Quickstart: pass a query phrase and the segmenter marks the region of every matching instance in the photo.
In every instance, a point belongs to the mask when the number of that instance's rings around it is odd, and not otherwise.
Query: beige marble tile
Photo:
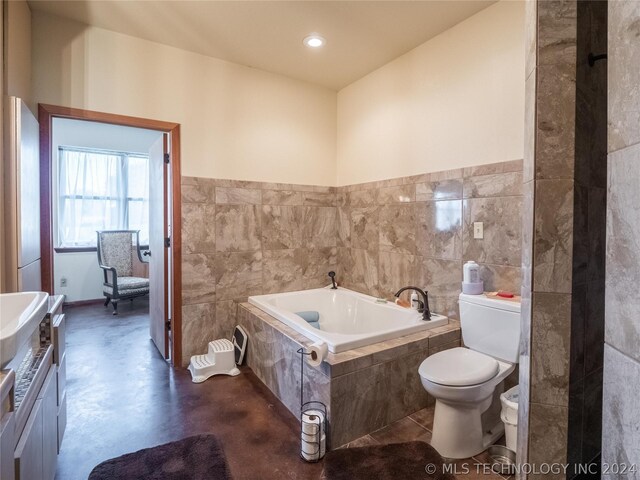
[[[375,206],[357,207],[351,208],[351,221],[350,225],[351,241],[352,248],[372,250],[377,249],[379,240],[379,207]]]
[[[507,161],[469,167],[465,167],[462,171],[462,174],[459,174],[458,177],[465,177],[463,178],[479,176],[522,171],[523,167],[523,161],[520,159]],[[456,172],[456,170],[452,170],[452,172]]]
[[[523,181],[522,172],[508,172],[504,173],[468,177],[464,179],[464,185],[463,194],[464,198],[477,197],[522,196],[522,187]]]
[[[236,315],[238,303],[232,300],[216,301],[215,317],[216,321],[214,330],[215,336],[211,339],[230,338],[233,334],[233,330],[237,324],[236,319]]]
[[[183,366],[187,365],[192,355],[206,354],[208,342],[215,339],[215,316],[216,312],[215,303],[200,303],[202,304],[182,305],[182,336]]]
[[[575,158],[575,91],[576,87],[575,68],[575,63],[563,65],[547,65],[538,67],[536,72],[538,85],[537,89],[536,122],[537,120],[535,173],[537,179],[573,179]]]
[[[485,291],[507,291],[516,294],[520,294],[521,289],[522,273],[520,267],[516,267],[500,265],[483,264],[479,264],[480,268],[480,276],[484,283],[484,287]]]
[[[373,253],[368,250],[354,248],[348,249],[341,248],[339,254],[339,264],[344,276],[345,282],[344,286],[351,289],[371,295],[377,296],[378,290],[378,260],[377,253]]]
[[[537,45],[538,50],[537,59],[538,66],[545,65],[569,64],[575,63],[576,53],[577,25],[577,2],[573,0],[554,0],[550,1],[537,1],[538,24]]]
[[[429,443],[431,439],[431,432],[414,421],[409,417],[405,417],[370,434],[373,439],[382,444],[399,443],[415,441],[421,441]]]
[[[255,252],[237,252],[219,253],[215,255],[214,274],[216,281],[216,293],[218,301],[238,299],[262,293],[262,252],[259,251]]]
[[[377,204],[377,190],[371,189],[365,189],[367,190],[349,191],[347,195],[347,205],[353,207],[366,207]]]
[[[303,246],[308,248],[319,247],[335,247],[337,242],[336,237],[337,212],[335,207],[314,207],[306,206],[302,208],[302,238]]]
[[[181,292],[183,305],[201,303],[211,303],[216,301],[215,288],[214,265],[214,254],[184,254],[182,257],[182,285]]]
[[[261,204],[261,190],[257,189],[241,188],[235,188],[217,187],[215,197],[217,204],[246,204],[257,205]]]
[[[522,171],[523,175],[523,182],[526,183],[535,179],[535,140],[537,135],[536,114],[537,75],[533,72],[527,79],[525,83],[525,100],[524,123],[524,140],[523,167]],[[537,0],[527,0],[527,5],[537,2]]]
[[[261,208],[261,218],[262,249],[267,250],[286,249],[299,248],[302,244],[302,207],[294,206],[281,206],[263,205]]]
[[[388,299],[393,299],[393,295],[401,288],[405,286],[414,285],[416,282],[418,263],[419,259],[415,256],[405,254],[380,251],[379,256],[379,295]]]
[[[569,386],[571,326],[571,295],[567,294],[543,293],[534,292],[532,300],[532,311],[530,401],[552,405],[568,406],[569,396]]]
[[[377,195],[377,201],[379,205],[387,205],[397,203],[406,203],[415,201],[415,195],[416,193],[414,185],[399,185],[397,186],[392,186],[380,188]]]
[[[215,252],[216,248],[215,237],[215,213],[216,209],[215,205],[182,203],[182,231],[183,253],[210,253]]]
[[[449,180],[432,181],[416,184],[415,201],[419,202],[431,200],[445,200],[458,199],[462,198],[462,179],[447,179]]]
[[[202,178],[198,177],[182,177],[181,182],[181,195],[182,203],[215,203],[215,183],[213,179]]]
[[[418,286],[428,291],[431,311],[454,318],[459,318],[458,305],[458,297],[461,291],[462,271],[462,265],[460,260],[445,260],[430,258],[420,258],[418,268]]]
[[[263,275],[262,282],[264,294],[301,290],[302,288],[302,274],[301,249],[291,249],[287,250],[263,250]]]
[[[465,200],[463,204],[463,216],[464,220],[463,235],[463,260],[474,260],[480,263],[517,266],[521,266],[522,230],[522,197],[497,197],[495,198],[477,198]],[[474,239],[474,222],[484,222],[484,239]]]
[[[341,266],[337,261],[337,247],[315,247],[317,248],[300,249],[296,252],[297,260],[301,268],[302,278],[302,289],[319,288],[329,285],[331,282],[328,276],[329,271],[336,271],[337,275],[336,280],[342,282]]]
[[[336,193],[307,192],[302,193],[303,205],[314,206],[330,206],[335,207],[337,203]]]
[[[525,3],[525,78],[529,79],[536,66],[537,60],[537,6],[538,0],[526,0]]]
[[[640,30],[640,3],[636,1],[624,0],[620,1],[609,2],[608,17],[608,58],[607,62],[608,76],[608,149],[612,152],[635,144],[640,143],[640,92],[640,73],[637,67],[640,63],[640,51],[637,47]]]
[[[640,144],[609,154],[609,183],[607,203],[606,275],[605,301],[606,321],[606,342],[613,347],[640,362],[640,323],[638,315],[640,308],[640,292],[634,287],[640,283],[640,244],[637,240],[640,236],[640,190],[637,185],[640,174]]]
[[[414,203],[409,204],[385,205],[380,207],[379,212],[379,239],[378,243],[380,251],[385,251],[412,255],[416,253],[416,221]]]
[[[568,412],[567,407],[555,406],[533,403],[529,404],[530,412],[529,435],[529,456],[528,461],[533,464],[562,464],[566,462],[567,431]],[[544,472],[537,475],[529,475],[529,479],[564,480],[567,476],[561,473],[556,475]]]
[[[253,251],[261,249],[261,212],[259,206],[251,205],[217,205],[215,218],[216,228],[216,250],[220,252],[243,251]]]
[[[571,293],[572,270],[573,226],[573,180],[537,180],[536,184],[534,213],[535,221],[535,233],[533,249],[533,291]]]
[[[350,208],[346,207],[337,207],[337,222],[336,226],[337,236],[337,247],[351,247],[351,212]]]
[[[419,255],[445,259],[460,259],[462,252],[462,200],[452,200],[450,201],[437,201],[419,202],[415,204],[416,214],[416,251]]]
[[[302,192],[290,190],[262,190],[262,201],[263,205],[302,205]]]

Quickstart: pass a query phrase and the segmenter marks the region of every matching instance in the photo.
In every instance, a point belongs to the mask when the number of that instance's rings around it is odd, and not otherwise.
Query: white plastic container
[[[480,282],[479,265],[474,261],[467,261],[463,267],[463,283],[475,284]]]
[[[516,452],[517,444],[518,405],[519,393],[519,386],[516,385],[500,395],[502,405],[501,418],[505,426],[506,447],[515,452]]]
[[[415,310],[418,310],[419,308],[419,301],[417,292],[413,291],[410,297],[411,308]]]

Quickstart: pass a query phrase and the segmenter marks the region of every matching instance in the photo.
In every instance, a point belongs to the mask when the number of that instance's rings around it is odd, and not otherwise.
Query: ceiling
[[[57,0],[29,0],[30,9],[49,13],[99,27],[310,82],[338,90],[344,87],[492,4],[496,0],[392,1],[189,1],[128,0],[124,1],[96,0],[61,1]],[[328,40],[324,48],[313,50],[302,44],[303,38],[314,31]]]

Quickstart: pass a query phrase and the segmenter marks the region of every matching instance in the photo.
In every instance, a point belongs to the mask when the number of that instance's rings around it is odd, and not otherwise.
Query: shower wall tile
[[[534,213],[535,228],[533,250],[533,291],[571,293],[572,283],[573,237],[573,196],[574,186],[572,180],[557,179],[559,180],[536,180]]]
[[[330,282],[328,275],[329,271],[337,271],[337,281],[341,280],[343,266],[338,263],[338,251],[337,247],[320,247],[309,249],[301,249],[296,252],[296,257],[301,269],[302,279],[302,289],[319,288],[327,286]]]
[[[392,298],[396,291],[401,287],[415,284],[418,262],[418,257],[406,254],[380,251],[379,256],[379,287],[378,294],[383,297],[388,298]]]
[[[182,363],[185,367],[189,362],[191,356],[206,353],[208,342],[218,337],[216,318],[216,303],[202,303],[198,304],[182,305],[182,315],[183,319],[182,330],[182,334],[183,340],[182,344],[183,356]]]
[[[451,200],[449,201],[433,201],[419,202],[415,204],[416,218],[415,222],[417,251],[418,255],[444,259],[460,259],[462,250],[462,200]]]
[[[458,301],[458,297],[461,291],[462,273],[462,269],[459,261],[453,260],[447,260],[424,257],[419,257],[416,274],[417,286],[426,290],[428,290],[430,307],[433,312],[439,313],[457,319],[459,318]]]
[[[348,206],[355,207],[365,207],[377,204],[377,190],[371,189],[365,190],[347,191],[347,195],[346,200]]]
[[[537,1],[537,67],[547,65],[570,64],[575,63],[576,54],[577,22],[577,2],[573,0],[556,0],[552,1]]]
[[[560,406],[568,406],[569,398],[569,379],[570,361],[571,323],[564,320],[571,317],[572,300],[569,294],[548,293],[534,292],[532,299],[532,323],[535,327],[531,334],[530,402]]]
[[[316,206],[324,206],[335,207],[337,203],[336,193],[310,192],[302,192],[303,205]]]
[[[378,190],[377,199],[379,205],[387,205],[397,203],[407,203],[415,201],[416,190],[414,185],[399,185],[397,186],[383,187]]]
[[[215,203],[215,183],[212,179],[208,179],[195,177],[182,177],[181,188],[181,199],[183,203]]]
[[[220,252],[243,251],[253,251],[260,250],[261,246],[261,236],[260,207],[253,205],[216,205],[215,225],[216,229],[216,250]]]
[[[568,411],[567,407],[531,403],[529,407],[530,411],[529,436],[529,455],[528,462],[535,465],[550,464],[564,464],[567,460]],[[538,473],[529,475],[528,479],[563,480],[567,477],[562,470],[555,474],[538,469]]]
[[[521,267],[516,267],[512,266],[487,264],[479,263],[480,275],[483,280],[485,291],[507,291],[519,295],[521,291]]]
[[[336,242],[338,247],[351,247],[351,212],[349,207],[344,207],[342,206],[337,208],[336,229],[337,237]]]
[[[614,1],[609,3],[608,34],[608,58],[607,62],[609,87],[608,92],[608,151],[613,152],[640,143],[640,107],[640,73],[637,67],[640,63],[640,50],[637,46],[640,33],[640,2],[630,0]]]

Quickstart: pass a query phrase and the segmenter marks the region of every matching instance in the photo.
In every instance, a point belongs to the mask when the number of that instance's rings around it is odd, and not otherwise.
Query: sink
[[[48,309],[48,300],[49,294],[44,292],[23,292],[17,293],[0,294],[0,369],[5,367],[15,356],[18,350],[27,342],[46,314]]]

